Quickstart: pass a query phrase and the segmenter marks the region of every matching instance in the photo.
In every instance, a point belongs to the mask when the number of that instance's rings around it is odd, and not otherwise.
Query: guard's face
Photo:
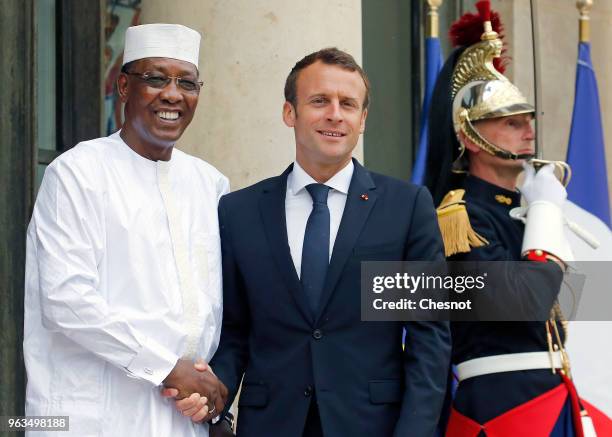
[[[286,101],[283,108],[283,119],[287,126],[294,128],[296,144],[296,159],[304,166],[320,168],[332,165],[338,165],[349,161],[360,135],[364,131],[367,112],[363,107],[366,90],[365,84],[359,73],[346,70],[334,65],[328,65],[318,61],[300,72],[297,81],[297,108]]]
[[[121,99],[125,104],[125,127],[134,132],[142,143],[162,147],[172,146],[181,136],[192,120],[198,101],[198,91],[188,91],[182,88],[176,80],[172,79],[164,86],[145,80],[138,76],[121,74],[118,83],[119,92]],[[199,79],[196,66],[188,62],[166,58],[146,58],[135,62],[128,70],[132,73],[145,74],[161,78],[168,77],[178,77],[195,82]]]
[[[519,114],[494,119],[482,120],[475,123],[475,129],[489,142],[507,151],[517,154],[534,154],[534,143],[535,135],[533,127],[533,118],[532,114]],[[515,166],[521,169],[523,160],[505,160],[491,155],[485,152],[479,152],[480,158],[488,161],[502,165]]]

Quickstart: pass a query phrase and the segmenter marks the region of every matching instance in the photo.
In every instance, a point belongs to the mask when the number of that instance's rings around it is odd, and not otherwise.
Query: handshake
[[[164,397],[176,399],[176,408],[185,416],[191,417],[191,421],[198,422],[211,420],[222,413],[228,400],[228,389],[216,376],[210,367],[202,360],[192,361],[188,359],[179,359],[173,369],[163,382],[165,388],[161,391]]]

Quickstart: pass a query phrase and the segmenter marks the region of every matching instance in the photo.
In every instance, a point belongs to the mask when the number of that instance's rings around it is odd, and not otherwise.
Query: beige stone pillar
[[[538,22],[541,65],[542,108],[544,112],[544,134],[543,155],[545,159],[564,160],[566,156],[574,100],[577,53],[579,38],[578,13],[575,0],[537,0],[539,17]],[[612,0],[595,0],[590,13],[591,23],[591,50],[592,60],[598,83],[607,161],[609,191],[612,195],[612,59],[608,46],[612,38]],[[530,8],[530,0],[492,0],[493,8],[500,11],[506,28],[506,41],[508,45],[508,55],[512,58],[508,75],[533,102],[533,65],[531,35]]]
[[[200,73],[205,83],[194,120],[179,144],[179,148],[207,160],[230,178],[232,189],[237,189],[281,172],[295,157],[293,132],[283,124],[281,115],[284,81],[294,63],[307,54],[324,47],[335,46],[349,52],[361,63],[361,0],[315,0],[307,1],[265,0],[182,0],[178,3],[164,0],[143,0],[141,23],[163,22],[184,24],[198,30],[203,36],[200,55]],[[362,158],[362,147],[360,143],[355,156]]]

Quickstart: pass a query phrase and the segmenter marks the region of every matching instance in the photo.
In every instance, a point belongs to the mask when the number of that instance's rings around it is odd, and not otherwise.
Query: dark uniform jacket
[[[466,205],[471,225],[476,232],[489,241],[485,246],[474,248],[468,253],[454,255],[451,259],[469,261],[520,261],[524,226],[520,221],[512,219],[508,214],[511,209],[520,205],[520,193],[509,191],[472,176],[467,176],[464,184]],[[478,422],[483,423],[561,384],[560,376],[552,374],[551,369],[499,373],[470,378],[460,383],[453,406],[460,412]],[[493,355],[527,352],[548,351],[545,322],[452,322],[451,326],[453,343],[452,362],[457,364],[470,359]],[[543,305],[549,306],[557,295],[562,277],[560,268],[554,263],[542,263],[526,261],[519,263],[521,267],[505,275],[509,279],[508,290],[516,291],[516,296],[499,296],[500,305],[506,304],[508,299],[539,298]]]

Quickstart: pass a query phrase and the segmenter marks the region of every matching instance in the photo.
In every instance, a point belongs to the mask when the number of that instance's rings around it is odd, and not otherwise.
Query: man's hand
[[[193,422],[201,422],[205,419],[209,420],[213,418],[216,414],[209,415],[209,407],[207,403],[208,402],[207,398],[199,395],[199,393],[194,393],[187,398],[176,401],[176,407],[178,411],[186,417],[190,417]],[[175,389],[164,389],[162,392],[162,396],[167,397],[175,397],[175,393],[179,392]]]
[[[535,168],[529,163],[524,163],[525,176],[523,184],[520,189],[521,193],[528,204],[538,201],[546,201],[554,204],[560,208],[562,207],[567,197],[567,193],[565,188],[554,174],[555,168],[554,164],[548,164],[544,166],[536,172]]]
[[[565,188],[554,174],[554,164],[547,164],[538,171],[528,163],[524,163],[525,179],[520,191],[527,203],[526,218],[520,215],[517,217],[525,223],[525,229],[521,253],[525,254],[531,251],[545,251],[564,270],[566,263],[573,261],[572,250],[564,232],[565,220],[562,208],[568,195]]]
[[[164,381],[165,388],[162,392],[163,397],[172,397],[177,399],[176,404],[176,409],[185,416],[191,417],[193,422],[207,421],[219,415],[223,410],[227,401],[228,391],[224,384],[216,377],[209,366],[204,361],[199,360],[192,364],[191,361],[181,359],[170,374]],[[202,386],[206,386],[205,391],[195,391],[186,396],[190,381],[194,378],[200,381]],[[179,385],[184,380],[188,381],[187,385]],[[185,369],[185,363],[188,363],[190,369]],[[189,375],[184,378],[183,375]],[[177,384],[176,388],[173,384]]]

